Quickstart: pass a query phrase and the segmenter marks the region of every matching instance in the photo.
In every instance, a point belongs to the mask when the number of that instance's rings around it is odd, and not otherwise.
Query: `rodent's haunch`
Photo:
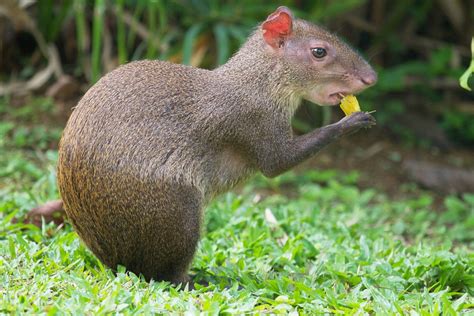
[[[288,8],[280,7],[259,26],[243,46],[226,64],[212,71],[159,61],[142,61],[126,64],[106,75],[87,92],[75,108],[67,124],[60,143],[58,169],[58,182],[66,213],[81,238],[101,261],[113,269],[119,264],[148,279],[163,280],[179,283],[188,281],[187,271],[198,243],[203,207],[216,195],[226,191],[256,172],[272,177],[281,174],[316,153],[327,144],[344,135],[376,123],[368,113],[359,112],[302,136],[293,136],[290,120],[303,98],[322,105],[338,104],[342,94],[354,94],[375,83],[377,76],[367,62],[337,37],[319,26],[294,18]]]

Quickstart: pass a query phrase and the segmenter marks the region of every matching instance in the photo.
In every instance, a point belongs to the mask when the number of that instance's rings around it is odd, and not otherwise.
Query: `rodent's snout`
[[[370,86],[374,85],[377,81],[377,75],[375,71],[371,70],[371,71],[360,74],[360,79],[365,85]]]

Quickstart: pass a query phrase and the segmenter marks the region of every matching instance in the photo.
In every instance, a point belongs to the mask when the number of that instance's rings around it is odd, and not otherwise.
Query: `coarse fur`
[[[336,37],[325,30],[305,21],[292,19],[291,37],[284,37],[279,48],[272,48],[263,38],[265,27],[259,26],[239,51],[224,65],[212,71],[161,61],[137,61],[122,66],[103,77],[86,93],[74,110],[64,131],[60,144],[58,168],[58,183],[66,212],[78,234],[99,259],[111,268],[121,265],[134,272],[143,274],[147,279],[166,280],[175,283],[188,282],[187,271],[198,243],[203,209],[213,197],[228,190],[258,171],[270,177],[282,173],[315,153],[328,143],[348,133],[373,124],[373,119],[366,113],[358,114],[300,137],[293,136],[290,121],[302,98],[313,100],[314,95],[335,98],[325,85],[331,84],[331,92],[357,92],[368,86],[353,78],[372,70],[364,60]],[[302,64],[307,57],[298,53],[299,46],[314,38],[323,39],[337,49],[337,59],[328,71],[312,71]],[[279,8],[275,14],[287,14]]]

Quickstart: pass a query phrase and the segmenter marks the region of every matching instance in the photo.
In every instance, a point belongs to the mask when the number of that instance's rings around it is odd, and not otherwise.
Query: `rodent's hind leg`
[[[192,277],[187,273],[189,265],[184,265],[186,266],[181,267],[180,271],[176,270],[172,271],[174,272],[168,275],[164,276],[162,276],[164,281],[165,280],[176,286],[180,285],[182,290],[187,284],[189,289],[194,289]]]
[[[146,204],[150,211],[142,223],[140,253],[142,257],[133,259],[136,268],[129,269],[143,274],[146,279],[153,279],[157,281],[168,281],[174,284],[184,285],[192,280],[187,273],[199,240],[202,202],[202,194],[194,187],[176,184],[161,184],[154,195],[154,199],[147,199]]]

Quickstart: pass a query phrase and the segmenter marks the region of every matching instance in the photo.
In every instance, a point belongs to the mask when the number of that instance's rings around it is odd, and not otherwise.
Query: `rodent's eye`
[[[319,47],[315,47],[317,48],[311,48],[311,51],[314,57],[319,58],[317,59],[325,57],[327,54],[327,52],[325,48]]]

